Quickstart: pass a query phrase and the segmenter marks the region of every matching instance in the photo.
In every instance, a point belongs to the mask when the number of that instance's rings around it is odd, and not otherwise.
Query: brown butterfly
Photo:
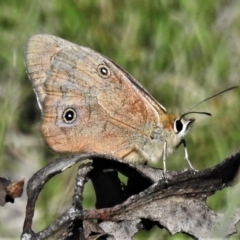
[[[169,114],[163,106],[159,103],[128,73],[112,61],[100,54],[86,47],[82,47],[57,37],[45,34],[31,36],[26,49],[26,61],[27,71],[37,97],[38,103],[43,115],[42,130],[45,141],[54,151],[74,153],[94,153],[110,155],[131,162],[143,163],[147,161],[154,162],[159,161],[163,156],[164,168],[166,172],[165,160],[168,154],[172,152],[183,143],[185,147],[185,158],[193,169],[188,157],[184,136],[188,133],[194,122],[194,118],[186,120],[184,116],[190,113],[190,109],[180,116]],[[193,112],[197,113],[210,114],[203,112]],[[222,92],[233,89],[234,87]]]

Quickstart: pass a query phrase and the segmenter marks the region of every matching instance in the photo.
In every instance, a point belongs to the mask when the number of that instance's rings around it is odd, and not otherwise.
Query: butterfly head
[[[170,147],[174,147],[179,144],[179,140],[180,142],[192,128],[195,121],[195,118],[186,118],[185,116],[189,114],[202,114],[206,115],[211,116],[211,114],[207,112],[187,112],[183,114],[179,116],[178,116],[171,114],[166,114],[161,118],[162,128],[166,135],[163,133],[167,142],[173,146]]]
[[[182,117],[175,119],[175,121],[173,123],[173,128],[174,132],[180,139],[184,138],[184,137],[189,131],[193,125],[193,124],[195,120],[195,118],[192,118],[187,120]]]
[[[184,113],[180,116],[181,117],[176,118],[173,123],[173,128],[174,132],[180,139],[184,138],[184,137],[189,131],[193,125],[194,121],[195,123],[195,118],[185,119],[185,116],[189,114],[202,114],[206,115],[211,116],[211,113],[205,112],[192,111],[188,111]]]

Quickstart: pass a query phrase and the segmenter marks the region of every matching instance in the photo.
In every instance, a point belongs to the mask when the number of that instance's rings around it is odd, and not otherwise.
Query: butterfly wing
[[[31,37],[26,48],[26,62],[28,74],[34,88],[43,117],[42,130],[43,135],[46,142],[53,150],[60,152],[92,152],[104,154],[110,154],[116,157],[125,158],[132,158],[132,154],[139,159],[139,155],[144,155],[144,144],[151,139],[154,129],[160,129],[160,115],[166,114],[165,109],[152,98],[137,81],[122,69],[110,60],[98,53],[90,49],[79,46],[54,36],[42,34]]]

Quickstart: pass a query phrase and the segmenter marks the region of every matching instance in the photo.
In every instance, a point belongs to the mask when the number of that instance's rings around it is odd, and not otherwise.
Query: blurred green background
[[[37,33],[47,33],[59,36],[75,43],[95,49],[113,60],[134,76],[169,112],[182,113],[194,104],[207,97],[226,88],[239,84],[240,70],[240,0],[221,0],[203,1],[181,0],[177,1],[169,0],[153,1],[141,0],[137,1],[127,0],[118,1],[106,0],[97,0],[79,1],[75,0],[61,1],[12,0],[0,2],[0,106],[1,110],[0,127],[0,176],[18,180],[23,178],[27,181],[34,173],[51,160],[58,156],[53,153],[44,145],[39,130],[41,115],[30,83],[27,77],[24,62],[24,48],[29,37]],[[211,112],[214,117],[196,116],[197,120],[193,129],[186,139],[191,161],[195,168],[202,169],[213,166],[229,155],[239,150],[240,138],[240,126],[239,122],[240,114],[240,90],[238,89],[215,98],[201,105],[195,110]],[[38,201],[35,219],[35,230],[40,230],[49,224],[69,206],[73,192],[75,167],[54,178],[45,188]],[[21,232],[25,212],[26,196],[24,191],[24,196],[13,204],[8,204],[1,209],[0,220],[0,239],[18,239]],[[231,188],[220,192],[208,200],[209,206],[214,209],[220,211],[231,205],[236,193]],[[165,230],[155,228],[148,232],[138,233],[134,239],[191,239],[185,235],[179,234],[172,236]],[[183,149],[179,148],[167,161],[168,169],[180,170],[186,168],[187,164],[183,159]],[[94,204],[94,195],[90,182],[84,194],[84,208],[92,208]],[[239,234],[230,239],[239,239]],[[239,198],[236,203],[240,202]]]

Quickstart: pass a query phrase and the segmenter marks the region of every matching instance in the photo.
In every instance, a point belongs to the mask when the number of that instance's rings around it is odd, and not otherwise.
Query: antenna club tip
[[[212,117],[212,114],[208,112],[201,112],[204,114],[210,117]]]

